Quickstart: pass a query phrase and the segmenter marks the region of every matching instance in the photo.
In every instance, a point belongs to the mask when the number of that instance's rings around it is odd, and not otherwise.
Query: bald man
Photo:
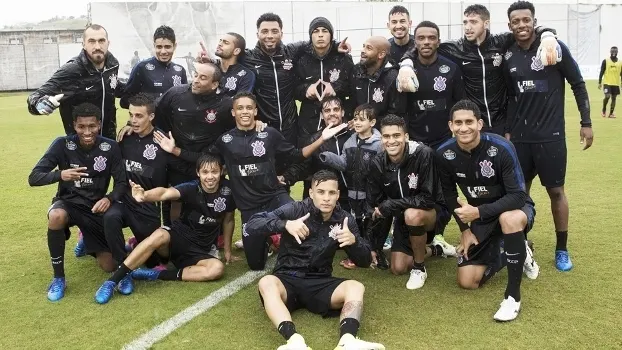
[[[399,67],[390,59],[390,43],[385,37],[377,36],[373,36],[366,40],[363,46],[359,63],[355,65],[351,79],[351,108],[367,103],[371,104],[375,110],[377,118],[376,127],[379,127],[380,122],[385,115],[390,114],[395,114],[404,118],[406,107],[406,100],[405,96],[397,91],[394,79],[397,76]]]

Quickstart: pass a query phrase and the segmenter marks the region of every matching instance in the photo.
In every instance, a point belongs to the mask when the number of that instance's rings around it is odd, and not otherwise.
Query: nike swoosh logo
[[[312,76],[308,76],[310,77],[306,77],[306,80],[308,80],[314,77]]]
[[[470,62],[464,62],[463,60],[462,65],[466,65],[472,63]]]
[[[177,110],[181,112],[186,111],[186,109],[177,108],[179,109]]]
[[[384,186],[388,186],[392,184],[390,183],[385,183]]]
[[[363,89],[360,87],[356,87],[357,90]]]
[[[511,254],[506,252],[506,256],[515,256],[520,254],[518,253]]]
[[[93,88],[95,86],[89,86],[91,87],[87,87],[86,90],[87,91]]]
[[[255,68],[257,68],[261,67],[261,65],[255,65]]]

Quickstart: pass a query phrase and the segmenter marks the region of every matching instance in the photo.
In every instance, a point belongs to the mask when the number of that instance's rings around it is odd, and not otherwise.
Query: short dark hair
[[[326,105],[333,102],[337,104],[339,107],[343,109],[343,104],[341,98],[340,98],[337,96],[325,96],[321,101],[321,108],[323,109],[325,105]]]
[[[251,99],[254,103],[256,106],[257,104],[257,99],[255,95],[250,92],[238,92],[232,99],[232,105],[235,105],[236,101],[242,98],[247,98]]]
[[[97,121],[101,121],[102,114],[101,109],[93,104],[88,102],[84,102],[74,107],[72,111],[72,116],[74,123],[80,117],[96,117]]]
[[[613,46],[609,49],[618,49],[618,47],[617,46]]]
[[[206,62],[202,62],[197,64],[201,64],[209,66],[213,68],[214,72],[212,78],[212,82],[215,81],[219,81],[222,79],[223,73],[220,67],[214,63],[210,61]]]
[[[367,103],[360,105],[356,107],[353,113],[354,116],[364,112],[364,116],[369,120],[375,120],[376,118],[376,114],[375,110],[371,104]]]
[[[416,33],[417,29],[422,28],[431,28],[436,29],[439,40],[440,38],[440,30],[438,26],[438,25],[433,22],[425,20],[424,20],[417,25],[413,33],[413,34]]]
[[[99,30],[103,29],[104,30],[106,34],[106,38],[108,38],[108,33],[106,29],[101,25],[97,24],[90,24],[88,25],[87,25],[83,32],[83,39],[85,39],[85,34],[88,29]]]
[[[476,103],[472,101],[467,99],[464,99],[459,101],[451,108],[450,113],[450,120],[452,120],[453,122],[454,113],[459,110],[461,110],[472,111],[477,120],[483,119],[482,118],[481,112],[480,110]]]
[[[241,50],[240,55],[244,54],[246,48],[246,44],[245,40],[243,36],[237,33],[233,32],[228,32],[227,35],[230,35],[234,37],[235,38],[234,43],[235,48],[239,48]]]
[[[330,181],[334,181],[338,182],[338,178],[336,174],[332,171],[328,170],[319,170],[321,171],[317,171],[312,177],[312,181],[311,179],[312,186],[316,186],[323,182]]]
[[[407,132],[407,128],[405,120],[401,117],[393,114],[387,114],[381,121],[381,129],[387,126],[397,126],[403,130],[405,132]]]
[[[466,16],[471,15],[479,15],[483,21],[489,20],[490,18],[490,13],[488,9],[483,5],[479,4],[475,4],[473,5],[469,5],[465,10],[463,14]]]
[[[156,29],[154,33],[153,38],[154,41],[161,38],[162,39],[166,39],[170,40],[174,45],[176,42],[176,36],[174,31],[171,27],[164,25],[162,25]]]
[[[410,17],[409,11],[403,6],[399,5],[397,5],[392,7],[389,13],[389,18],[391,15],[398,14],[405,14]]]
[[[535,8],[533,4],[531,2],[527,1],[516,1],[510,5],[507,11],[508,19],[510,19],[510,15],[512,11],[519,10],[530,10],[532,17],[536,16],[535,15]]]
[[[258,30],[262,22],[276,22],[279,24],[279,28],[281,29],[283,28],[283,24],[281,18],[276,14],[269,12],[270,13],[265,13],[260,16],[257,21],[256,24]]]
[[[208,153],[199,156],[196,163],[196,171],[199,172],[201,168],[202,168],[206,165],[211,164],[215,164],[219,166],[222,170],[222,163],[220,157],[214,154]]]
[[[135,95],[131,96],[128,100],[129,105],[140,107],[144,106],[147,110],[148,115],[149,114],[154,113],[155,109],[155,102],[153,97],[145,93],[142,93],[142,92]]]

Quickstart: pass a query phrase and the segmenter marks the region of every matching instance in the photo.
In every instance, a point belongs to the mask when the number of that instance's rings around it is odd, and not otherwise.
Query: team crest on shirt
[[[228,143],[232,141],[232,136],[229,134],[225,134],[224,136],[223,134],[222,140],[224,143]]]
[[[487,151],[487,154],[491,157],[497,156],[498,150],[495,146],[491,146]]]
[[[149,160],[152,160],[156,158],[156,153],[158,149],[155,145],[151,144],[149,144],[145,146],[145,149],[143,153],[143,157]]]
[[[173,84],[173,86],[180,86],[182,84],[182,80],[181,76],[177,75],[173,75],[175,76],[172,76]]]
[[[535,71],[539,71],[544,69],[544,66],[538,56],[533,56],[535,57],[532,57],[531,69]]]
[[[224,186],[220,189],[220,193],[225,196],[227,196],[231,194],[231,189],[229,188],[230,187]]]
[[[242,70],[236,74],[240,77],[242,77],[246,75],[246,71],[244,70]]]
[[[445,90],[446,88],[446,78],[441,76],[439,76],[434,78],[434,85],[433,87],[435,91],[441,92]]]
[[[338,80],[340,75],[340,70],[339,70],[335,68],[335,69],[329,71],[330,76],[329,79],[331,83],[332,83]]]
[[[77,146],[73,141],[68,141],[67,143],[66,141],[66,145],[67,149],[72,150],[70,151],[76,150]]]
[[[268,133],[264,131],[260,132],[258,132],[257,135],[258,138],[263,139],[268,137]]]
[[[512,52],[511,51],[507,51],[504,56],[505,60],[509,60],[512,56]]]
[[[145,66],[146,69],[150,71],[154,70],[155,68],[155,66],[151,63],[147,63]]]
[[[99,172],[101,172],[105,170],[106,168],[106,164],[107,158],[102,156],[99,156],[94,158],[94,162],[93,169]]]
[[[370,154],[368,153],[364,153],[362,159],[363,157],[363,161],[369,161],[370,158]]]
[[[219,197],[214,200],[214,210],[217,212],[223,212],[226,208],[226,203],[225,205],[226,199],[222,197]]]
[[[412,173],[408,175],[409,182],[408,180],[408,185],[410,189],[416,189],[418,184],[418,175],[413,173]]]
[[[111,145],[110,144],[106,142],[101,142],[99,146],[100,150],[104,151],[105,152],[110,150],[111,149]]]
[[[245,222],[242,226],[242,234],[244,237],[248,237],[249,235],[246,230],[246,224]]]
[[[225,88],[229,89],[231,91],[236,89],[237,78],[233,77],[228,77],[225,86]]]
[[[492,167],[492,162],[488,161],[489,160],[485,160],[480,162],[479,163],[479,164],[481,168],[481,174],[485,177],[490,178],[494,176],[495,174],[495,172],[493,168]]]
[[[252,148],[253,155],[257,157],[261,157],[261,156],[265,155],[265,151],[264,142],[262,141],[256,141],[251,144]]]
[[[330,225],[330,230],[328,234],[329,237],[335,240],[337,240],[337,236],[339,232],[341,229],[341,225],[339,224],[333,224],[335,225]]]
[[[452,160],[456,158],[456,154],[453,150],[449,149],[443,153],[443,157],[448,160]]]
[[[216,120],[216,111],[214,110],[207,110],[206,112],[206,116],[205,118],[206,122],[210,123],[214,123]]]
[[[493,66],[496,67],[500,66],[502,62],[503,58],[499,53],[496,53],[496,54],[492,56],[493,62]]]
[[[292,60],[290,59],[285,59],[283,62],[283,67],[284,69],[289,71],[290,70],[293,68]]]
[[[173,69],[178,72],[181,72],[182,71],[182,67],[179,65],[174,65]]]
[[[110,85],[111,89],[115,89],[117,85],[118,81],[117,76],[116,74],[112,74],[109,79],[110,79]]]
[[[446,65],[443,65],[439,67],[439,72],[443,74],[448,73],[450,71],[450,67]]]
[[[376,103],[380,103],[383,102],[384,96],[384,91],[380,88],[375,88],[374,91],[372,98]]]

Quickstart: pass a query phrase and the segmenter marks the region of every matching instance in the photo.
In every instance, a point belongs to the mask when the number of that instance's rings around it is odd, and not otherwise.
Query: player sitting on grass
[[[131,277],[138,280],[153,280],[210,281],[219,279],[224,274],[224,265],[214,252],[217,238],[221,227],[226,241],[230,243],[235,224],[234,219],[235,206],[227,180],[221,180],[223,169],[219,159],[211,155],[201,155],[197,161],[196,170],[199,179],[169,188],[159,187],[146,191],[139,185],[131,182],[133,198],[139,203],[178,200],[182,201],[182,211],[179,219],[173,221],[171,228],[163,226],[137,245],[109,280],[105,281],[95,295],[96,302],[102,304],[107,303],[112,297],[116,285],[131,273]],[[161,270],[143,268],[134,270],[147,261],[154,251],[162,258],[169,258],[177,269]],[[225,255],[225,259],[228,263],[232,257]]]
[[[268,316],[283,337],[287,340],[287,344],[280,346],[277,350],[309,349],[303,337],[297,333],[290,313],[299,308],[305,308],[311,312],[325,316],[336,316],[341,309],[340,324],[341,339],[335,349],[386,349],[380,344],[370,343],[355,338],[360,325],[365,287],[358,281],[332,277],[332,263],[337,249],[342,247],[355,264],[362,267],[369,267],[371,260],[371,250],[367,241],[361,237],[354,217],[340,208],[337,203],[339,196],[337,175],[327,170],[321,170],[314,174],[309,192],[310,198],[300,201],[287,204],[271,212],[263,212],[253,215],[247,223],[246,232],[250,235],[269,235],[273,232],[288,232],[282,235],[278,258],[272,275],[263,276],[258,285],[261,298]]]

